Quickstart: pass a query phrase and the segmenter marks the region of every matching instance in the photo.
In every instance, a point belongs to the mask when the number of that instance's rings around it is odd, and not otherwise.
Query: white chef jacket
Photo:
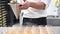
[[[23,17],[28,18],[36,18],[47,17],[47,13],[46,9],[47,9],[51,0],[28,0],[26,1],[33,2],[44,2],[46,5],[45,10],[36,9],[31,7],[29,7],[29,8],[25,10],[21,10],[23,13]],[[17,2],[22,1],[20,0]]]

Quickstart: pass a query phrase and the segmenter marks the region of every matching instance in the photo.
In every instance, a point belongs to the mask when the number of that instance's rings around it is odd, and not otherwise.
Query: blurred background
[[[19,25],[19,19],[16,19],[16,18],[13,12],[11,7],[9,7],[11,6],[7,4],[11,1],[9,0],[0,0],[0,27],[6,27],[15,25],[15,26]],[[60,26],[60,0],[59,1],[57,4],[59,4],[54,7],[57,9],[50,9],[52,10],[47,9],[48,11],[47,21],[47,25],[56,26]],[[50,5],[53,7],[52,5],[53,3],[52,1]],[[55,11],[50,11],[53,10]],[[50,6],[50,8],[51,8],[51,7]]]

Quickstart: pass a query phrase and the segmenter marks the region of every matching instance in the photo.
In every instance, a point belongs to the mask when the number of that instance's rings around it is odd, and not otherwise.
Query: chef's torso
[[[47,10],[46,12],[47,4],[47,0],[28,0],[26,1],[33,2],[44,2],[46,5],[45,10],[36,9],[31,7],[29,7],[29,8],[25,10],[21,10],[23,13],[23,17],[28,18],[38,18],[43,17],[47,17]]]

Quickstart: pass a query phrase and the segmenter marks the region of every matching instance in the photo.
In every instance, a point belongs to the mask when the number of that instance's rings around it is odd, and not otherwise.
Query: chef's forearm
[[[46,5],[46,4],[42,2],[38,2],[34,3],[35,2],[29,2],[31,3],[31,7],[36,9],[40,9],[44,10]]]

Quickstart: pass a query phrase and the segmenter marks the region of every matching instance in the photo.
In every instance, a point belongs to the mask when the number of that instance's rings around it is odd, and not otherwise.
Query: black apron
[[[46,18],[47,17],[42,17],[40,18],[23,18],[23,26],[34,26],[32,25],[36,26],[43,25],[43,26],[47,25]]]

